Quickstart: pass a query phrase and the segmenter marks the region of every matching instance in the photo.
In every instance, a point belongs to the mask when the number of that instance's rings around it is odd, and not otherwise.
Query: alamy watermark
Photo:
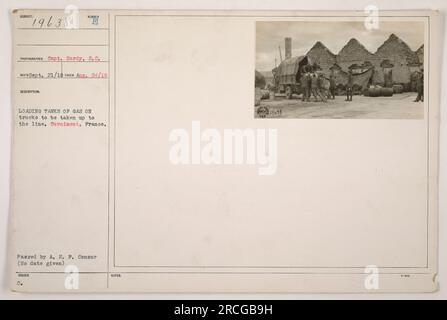
[[[66,275],[64,285],[66,290],[78,290],[79,288],[79,270],[77,266],[73,265],[68,265],[65,269],[65,273]]]
[[[192,121],[190,133],[187,129],[180,128],[174,129],[169,133],[169,140],[172,144],[169,153],[169,159],[172,164],[177,165],[245,165],[258,165],[258,175],[272,175],[276,173],[277,167],[277,129],[255,129],[251,128],[239,129],[224,129],[220,131],[217,129],[206,129],[202,131],[200,121]]]
[[[378,290],[379,288],[379,268],[375,265],[369,265],[365,267],[364,272],[366,275],[364,281],[364,285],[365,289],[369,291],[374,290]]]
[[[369,5],[365,7],[364,11],[367,16],[365,19],[364,24],[366,29],[372,31],[370,30],[375,30],[379,29],[379,8],[375,5]]]

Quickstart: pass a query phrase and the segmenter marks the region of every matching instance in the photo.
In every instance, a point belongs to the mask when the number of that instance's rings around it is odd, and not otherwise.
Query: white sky
[[[364,26],[363,21],[355,22],[284,22],[278,21],[274,22],[256,22],[256,70],[261,71],[268,71],[274,68],[276,57],[278,65],[280,61],[278,46],[281,46],[282,54],[284,59],[284,37],[292,37],[292,56],[303,55],[319,40],[336,55],[351,38],[355,38],[367,48],[370,52],[375,53],[378,47],[393,33],[407,43],[412,50],[416,50],[424,43],[424,22],[411,22],[400,21],[398,22],[382,21],[378,30],[367,30]]]

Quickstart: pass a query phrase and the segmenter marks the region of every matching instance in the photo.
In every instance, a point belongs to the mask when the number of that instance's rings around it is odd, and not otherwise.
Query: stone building
[[[424,63],[424,45],[423,45],[416,51],[416,55],[417,53],[419,63],[422,64]]]
[[[355,38],[350,39],[346,45],[342,48],[338,54],[332,53],[324,44],[319,41],[308,51],[307,55],[312,63],[318,65],[327,77],[333,72],[341,72],[346,73],[350,70],[355,74],[361,74],[373,67],[374,69],[371,84],[378,84],[384,86],[391,86],[394,84],[409,84],[411,81],[411,74],[422,67],[424,50],[423,45],[415,52],[402,40],[394,34],[391,34],[387,40],[373,53],[368,50]]]
[[[336,62],[336,55],[329,50],[324,44],[319,41],[307,52],[306,56],[313,65],[318,65],[325,74],[329,74],[330,69]]]
[[[417,51],[413,51],[406,43],[394,34],[391,34],[385,42],[379,47],[375,53],[371,52],[355,38],[350,39],[342,48],[339,53],[335,54],[320,41],[316,42],[304,56],[292,57],[292,38],[285,38],[286,58],[270,73],[264,73],[268,83],[272,82],[270,74],[272,74],[274,86],[280,93],[288,91],[295,93],[300,93],[300,76],[307,65],[312,65],[315,69],[320,70],[328,79],[331,75],[334,77],[338,92],[343,92],[348,80],[348,73],[352,72],[354,76],[354,91],[359,94],[370,85],[379,85],[387,87],[391,87],[396,84],[402,84],[405,90],[414,90],[412,83],[412,75],[423,67],[423,61],[424,49],[423,44]]]

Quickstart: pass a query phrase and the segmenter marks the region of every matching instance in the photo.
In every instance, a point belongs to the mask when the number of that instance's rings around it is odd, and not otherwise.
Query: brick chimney
[[[286,37],[285,40],[285,59],[288,59],[292,57],[292,39],[290,37]]]

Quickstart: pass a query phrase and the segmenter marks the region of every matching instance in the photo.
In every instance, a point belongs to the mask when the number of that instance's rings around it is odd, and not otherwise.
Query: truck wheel
[[[292,89],[289,85],[286,89],[285,93],[286,97],[286,99],[291,99],[292,97]]]

